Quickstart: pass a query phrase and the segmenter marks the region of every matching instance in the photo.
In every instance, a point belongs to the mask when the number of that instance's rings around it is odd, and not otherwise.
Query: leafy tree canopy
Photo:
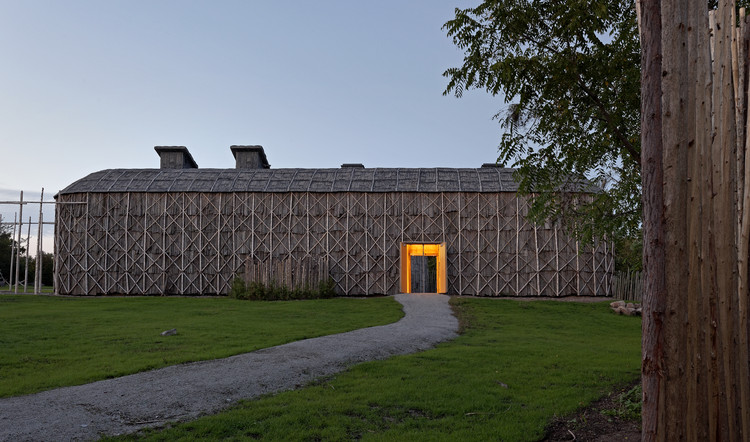
[[[580,239],[591,242],[596,237],[639,238],[641,217],[640,161],[640,52],[635,9],[632,1],[610,0],[487,0],[475,8],[456,9],[454,17],[443,28],[464,53],[463,65],[444,71],[449,80],[445,93],[460,97],[466,89],[481,89],[504,98],[506,105],[496,116],[505,130],[499,146],[499,164],[516,167],[522,193],[532,197],[531,219],[537,222],[548,219],[561,220],[566,228]],[[565,190],[585,177],[605,191],[585,198]]]

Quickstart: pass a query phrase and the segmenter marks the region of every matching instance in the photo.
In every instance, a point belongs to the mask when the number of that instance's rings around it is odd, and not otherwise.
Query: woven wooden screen
[[[607,295],[614,267],[612,247],[604,241],[583,250],[554,224],[536,226],[526,222],[527,202],[511,193],[432,193],[296,192],[274,193],[131,193],[62,194],[59,202],[80,202],[86,204],[60,204],[57,208],[57,287],[60,294],[225,294],[248,258],[262,261],[270,258],[300,260],[306,256],[325,257],[337,291],[342,295],[389,294],[399,293],[399,250],[402,242],[447,243],[448,293],[487,296],[532,296]]]

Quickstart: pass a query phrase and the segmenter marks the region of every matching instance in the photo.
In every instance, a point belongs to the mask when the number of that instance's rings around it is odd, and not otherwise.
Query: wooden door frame
[[[436,256],[437,260],[437,293],[447,293],[447,247],[445,242],[400,242],[400,259],[399,272],[401,293],[411,293],[410,272],[411,268],[410,256]],[[438,245],[438,255],[412,255],[408,253],[408,245]]]

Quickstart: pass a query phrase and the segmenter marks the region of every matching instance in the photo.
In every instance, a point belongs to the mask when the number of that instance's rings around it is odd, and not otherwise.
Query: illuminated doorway
[[[445,243],[401,243],[400,260],[401,289],[402,293],[447,293],[446,252]]]

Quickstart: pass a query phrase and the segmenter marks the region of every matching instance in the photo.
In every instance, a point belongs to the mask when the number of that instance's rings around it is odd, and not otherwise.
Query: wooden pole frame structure
[[[337,291],[343,295],[388,294],[400,293],[400,243],[446,243],[447,292],[485,296],[527,296],[608,295],[607,274],[613,270],[613,251],[602,240],[592,247],[581,247],[552,224],[535,226],[525,219],[529,203],[512,192],[285,192],[174,193],[170,192],[108,192],[60,193],[56,213],[56,286],[59,294],[87,295],[104,294],[226,294],[233,280],[248,260],[289,259],[295,262],[306,256],[325,256]]]
[[[20,248],[25,244],[25,255],[24,260],[25,266],[22,293],[28,293],[28,271],[29,261],[35,261],[34,284],[33,293],[37,294],[42,292],[43,257],[44,251],[43,246],[44,226],[54,226],[55,222],[44,222],[43,207],[47,205],[57,205],[56,201],[44,201],[44,188],[42,188],[39,202],[35,203],[25,199],[23,190],[19,192],[19,199],[14,201],[0,201],[0,205],[20,206],[14,217],[13,223],[3,222],[4,226],[12,225],[12,231],[11,236],[13,240],[11,250],[9,285],[10,290],[14,293],[19,293],[19,288],[21,284],[20,271]],[[29,216],[28,222],[24,223],[21,217],[23,213],[23,205],[39,204],[39,218],[35,221]],[[35,256],[31,257],[31,227],[37,225]],[[25,224],[28,232],[24,240],[22,230]]]

